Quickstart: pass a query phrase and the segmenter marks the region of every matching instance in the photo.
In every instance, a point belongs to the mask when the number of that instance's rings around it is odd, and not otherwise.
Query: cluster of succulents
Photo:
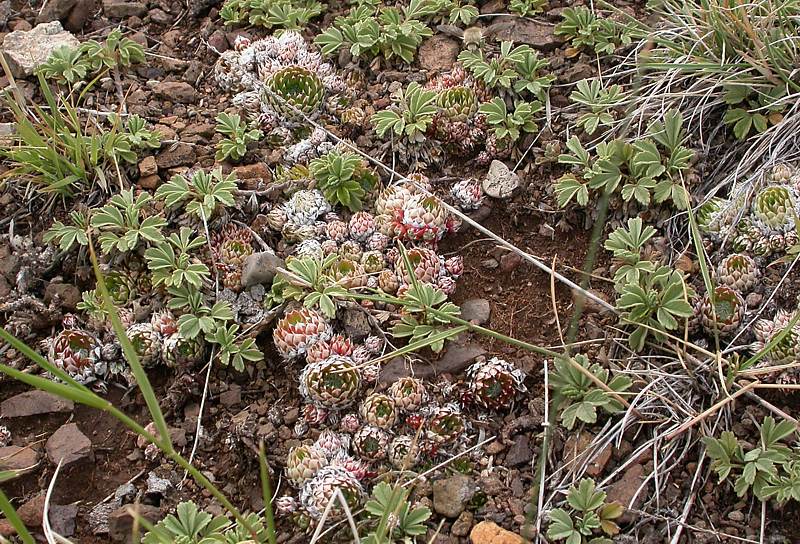
[[[332,65],[323,61],[321,55],[310,47],[297,31],[286,31],[279,35],[251,41],[240,36],[233,49],[222,54],[217,63],[214,71],[217,82],[225,90],[235,93],[233,104],[244,110],[252,121],[257,123],[265,132],[283,142],[287,139],[285,132],[304,116],[315,117],[324,109],[327,97],[337,95],[345,90],[344,81],[336,74]]]
[[[761,351],[770,343],[777,340],[774,346],[768,351],[763,359],[757,363],[756,368],[763,369],[778,366],[797,364],[800,360],[800,323],[793,323],[797,313],[783,310],[778,310],[772,319],[760,319],[753,324],[753,331],[756,341],[753,347],[755,351]],[[776,383],[783,383],[794,384],[798,383],[798,372],[797,367],[785,367],[759,377],[763,380],[770,380]]]
[[[711,237],[731,238],[730,244],[734,251],[758,258],[778,257],[799,243],[796,220],[800,215],[800,168],[787,164],[778,164],[766,175],[761,188],[750,195],[742,189],[732,191],[733,197],[729,199],[713,199],[701,208],[700,223]]]

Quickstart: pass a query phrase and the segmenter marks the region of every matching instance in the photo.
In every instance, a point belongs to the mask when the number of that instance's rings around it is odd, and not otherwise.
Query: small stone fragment
[[[514,441],[506,454],[505,461],[505,466],[510,467],[514,467],[524,465],[530,463],[533,456],[533,452],[530,445],[530,438],[526,433],[515,436]]]
[[[52,464],[57,464],[63,460],[62,467],[79,461],[92,458],[92,444],[89,438],[84,435],[75,423],[70,423],[62,426],[48,439],[45,446],[48,458]]]
[[[128,0],[103,0],[103,10],[105,15],[110,18],[121,19],[135,16],[140,17],[144,16],[147,12],[147,5],[144,1]]]
[[[38,459],[38,455],[36,451],[29,447],[12,446],[0,448],[0,470],[23,471],[37,465]]]
[[[493,198],[503,199],[510,197],[520,184],[519,176],[510,170],[506,164],[497,160],[493,160],[486,178],[483,181],[482,186],[485,193]]]
[[[157,84],[154,89],[155,94],[162,99],[180,103],[195,103],[198,98],[198,94],[194,87],[188,83],[184,82],[171,82],[165,81]]]
[[[441,479],[433,482],[432,486],[433,494],[433,506],[435,511],[444,516],[451,518],[457,518],[466,508],[467,503],[471,500],[476,490],[473,480],[469,476],[462,474],[456,474],[445,479]]]
[[[443,72],[451,70],[456,61],[461,48],[459,43],[444,35],[438,34],[422,42],[419,51],[419,60],[421,68],[433,72]]]
[[[155,157],[151,156],[146,156],[139,164],[139,169],[140,177],[145,177],[152,176],[158,173],[158,165]]]
[[[485,324],[489,320],[491,312],[491,306],[488,300],[484,299],[470,299],[461,304],[461,318],[477,325]]]
[[[156,158],[157,164],[160,169],[167,169],[185,165],[194,165],[196,161],[196,153],[194,147],[186,143],[176,142],[160,152]]]
[[[74,403],[70,401],[40,390],[33,390],[16,395],[0,403],[0,416],[4,418],[24,417],[34,415],[62,412],[71,412],[74,408]]]
[[[523,544],[524,542],[521,536],[502,528],[495,523],[490,521],[482,521],[473,528],[470,534],[470,539],[472,544]]]
[[[254,253],[246,258],[243,267],[241,279],[243,288],[248,288],[260,284],[266,284],[271,283],[279,268],[283,268],[285,265],[284,261],[273,252],[262,252]]]

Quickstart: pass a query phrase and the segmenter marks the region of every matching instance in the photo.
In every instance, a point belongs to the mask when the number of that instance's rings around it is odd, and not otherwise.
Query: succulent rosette
[[[308,364],[304,369],[300,379],[301,383],[301,393],[307,398],[316,404],[324,408],[338,410],[346,407],[354,403],[361,384],[361,377],[353,360],[347,357],[332,355],[324,360]]]
[[[273,339],[278,352],[287,359],[293,359],[303,355],[311,345],[319,341],[329,341],[333,334],[332,327],[325,317],[313,309],[303,307],[289,311],[280,319],[273,332]]]

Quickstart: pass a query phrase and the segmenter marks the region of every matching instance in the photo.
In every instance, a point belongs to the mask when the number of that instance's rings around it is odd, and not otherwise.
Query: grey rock
[[[75,533],[78,508],[76,504],[64,505],[59,505],[51,504],[48,511],[48,517],[52,530],[56,533],[67,538],[72,536]]]
[[[152,470],[148,475],[146,483],[147,486],[146,493],[151,494],[165,495],[173,486],[169,479],[159,477]]]
[[[339,314],[346,336],[347,335],[355,342],[360,342],[371,333],[371,326],[366,313],[358,308],[347,308]]]
[[[528,434],[519,434],[514,439],[514,441],[506,454],[504,466],[511,467],[515,467],[531,463],[533,456],[533,452],[530,445],[530,440]]]
[[[432,485],[433,493],[433,506],[435,511],[441,515],[451,518],[457,518],[466,508],[467,503],[471,500],[476,490],[475,482],[469,476],[462,474],[456,474],[445,479],[434,481]]]
[[[483,189],[486,194],[493,198],[504,199],[510,197],[520,184],[519,176],[513,172],[502,162],[497,160],[493,160],[488,173],[482,184]]]
[[[132,530],[134,522],[134,516],[129,512],[129,508],[135,511],[139,516],[144,518],[153,524],[157,523],[161,518],[161,512],[159,508],[155,506],[141,504],[121,506],[114,510],[108,517],[108,532],[111,539],[117,542],[133,542],[132,535]]]
[[[546,24],[530,19],[518,17],[508,16],[506,17],[498,17],[484,32],[491,35],[498,41],[511,41],[526,44],[541,50],[548,51],[555,49],[564,43],[564,38],[556,35],[554,26]]]
[[[278,269],[285,266],[284,260],[271,252],[259,252],[248,256],[244,262],[241,279],[243,288],[246,288],[260,284],[267,284],[271,283],[276,274]]]
[[[16,395],[0,403],[0,416],[4,418],[24,417],[29,416],[49,413],[70,412],[74,409],[74,404],[71,400],[64,399],[46,392],[37,390],[34,390]]]
[[[378,383],[387,384],[392,383],[401,377],[414,376],[424,379],[429,379],[435,376],[446,373],[453,374],[460,372],[478,357],[486,353],[485,349],[478,344],[467,343],[463,345],[453,342],[445,345],[445,353],[441,359],[431,364],[423,362],[412,363],[401,357],[397,357],[382,366]]]
[[[32,75],[37,68],[46,61],[52,52],[62,46],[77,47],[81,44],[78,39],[69,32],[65,31],[58,20],[46,23],[42,23],[28,31],[15,31],[6,35],[3,41],[2,50],[7,59],[13,76],[19,78],[24,78]]]
[[[473,322],[474,324],[481,325],[489,321],[491,310],[491,306],[488,300],[484,299],[470,299],[461,304],[461,318],[467,321]]]
[[[47,441],[45,447],[48,458],[52,464],[57,464],[63,461],[62,466],[66,466],[84,460],[91,460],[93,457],[91,440],[83,434],[75,423],[68,423],[59,428]]]
[[[105,15],[110,18],[120,19],[134,16],[141,17],[145,15],[148,10],[146,2],[133,0],[103,0],[103,10]]]
[[[10,0],[4,0],[0,2],[0,30],[6,27],[9,18],[11,14],[11,4]]]
[[[221,405],[228,407],[232,407],[241,404],[241,387],[233,383],[228,390],[220,394],[219,398]]]

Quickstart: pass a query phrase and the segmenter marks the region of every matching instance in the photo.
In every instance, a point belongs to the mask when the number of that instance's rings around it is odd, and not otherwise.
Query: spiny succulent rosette
[[[524,384],[525,374],[511,363],[505,360],[494,357],[488,360],[479,361],[470,366],[466,372],[468,380],[468,392],[470,399],[479,406],[492,410],[504,410],[509,408],[518,394],[526,391]]]
[[[252,235],[249,229],[231,224],[228,224],[212,236],[211,246],[214,257],[214,263],[221,274],[223,286],[235,292],[240,291],[242,287],[241,282],[242,269],[246,258],[254,252],[252,244]]]
[[[746,309],[746,304],[741,294],[736,290],[723,286],[717,286],[712,294],[706,293],[696,306],[696,311],[704,331],[709,335],[719,334],[724,337],[730,336],[738,330],[742,323]]]
[[[46,340],[47,353],[48,361],[77,381],[86,385],[90,384],[99,391],[104,391],[106,381],[118,376],[129,382],[130,374],[121,356],[121,351],[118,344],[112,340],[104,343],[94,335],[82,327],[75,315],[67,315],[62,324],[64,328],[53,337]]]
[[[752,347],[754,352],[760,352],[770,343],[786,331],[782,338],[776,343],[754,367],[760,369],[767,369],[774,366],[791,365],[800,362],[800,324],[796,323],[790,327],[795,313],[779,310],[772,319],[760,319],[754,323],[752,330],[756,340]],[[796,384],[800,375],[796,367],[795,368],[779,369],[772,373],[759,375],[758,378],[763,381],[771,381],[775,383]]]
[[[436,104],[439,109],[433,120],[433,132],[449,152],[459,155],[472,156],[481,150],[487,139],[487,124],[483,115],[478,113],[479,104],[490,99],[490,95],[482,85],[472,79],[463,68],[457,66],[451,72],[434,78],[427,84],[427,88],[437,92]]]
[[[216,63],[214,72],[217,83],[226,91],[234,93],[233,102],[244,110],[252,121],[257,122],[266,132],[295,127],[302,118],[301,114],[311,117],[317,117],[327,102],[326,98],[343,92],[347,88],[330,63],[323,62],[320,54],[307,44],[300,34],[294,31],[286,31],[277,36],[245,42],[238,47],[223,53]]]

